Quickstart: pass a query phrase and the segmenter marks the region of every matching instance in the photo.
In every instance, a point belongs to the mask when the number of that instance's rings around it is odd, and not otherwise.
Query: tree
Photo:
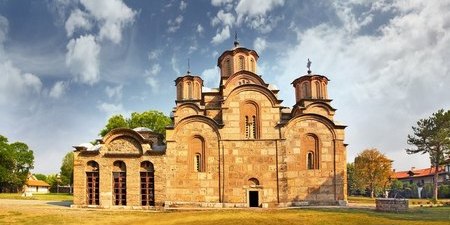
[[[355,168],[354,163],[347,163],[347,191],[348,195],[354,195],[357,191],[359,189],[357,189],[354,176],[355,172]]]
[[[416,127],[412,126],[413,134],[407,136],[407,142],[409,145],[413,145],[417,148],[409,148],[405,150],[409,154],[414,154],[418,153],[425,154],[429,153],[431,164],[435,169],[433,188],[433,200],[437,202],[438,196],[438,169],[444,164],[446,159],[450,154],[450,110],[445,112],[441,108],[437,113],[433,113],[429,118],[419,120]]]
[[[110,131],[116,128],[127,128],[129,127],[127,122],[123,116],[121,115],[113,115],[108,121],[104,129],[101,130],[99,134],[103,137]]]
[[[68,152],[63,159],[62,164],[60,169],[61,181],[63,185],[73,185],[73,171],[74,165],[73,167],[74,159],[74,155],[72,151],[70,152]]]
[[[374,198],[376,192],[386,189],[389,185],[391,173],[392,161],[385,156],[384,154],[380,153],[377,149],[373,148],[374,149],[367,149],[360,153],[355,159],[355,172],[354,177],[356,186],[361,189],[364,188],[369,189],[371,198]]]
[[[33,175],[37,178],[35,179],[41,180],[47,182],[47,176],[45,174],[41,174],[37,173],[39,174],[35,174]]]
[[[9,144],[7,138],[0,135],[0,191],[3,192],[3,191],[16,192],[22,188],[26,181],[29,171],[33,168],[34,158],[33,151],[24,143],[20,142],[16,142]]]
[[[139,127],[146,127],[150,129],[155,132],[165,135],[165,127],[171,123],[171,119],[163,114],[164,113],[155,110],[146,111],[141,113],[135,112],[131,113],[131,118],[126,119],[121,115],[115,115],[110,118],[104,129],[101,130],[99,134],[103,137],[111,130],[117,128],[129,128],[131,129]]]

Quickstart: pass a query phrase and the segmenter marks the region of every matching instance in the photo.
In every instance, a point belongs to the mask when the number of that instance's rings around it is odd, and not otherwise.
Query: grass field
[[[64,193],[60,193],[38,194],[34,194],[30,197],[23,197],[21,193],[0,193],[0,199],[9,199],[28,200],[39,200],[58,201],[71,201],[73,200],[73,196],[69,194]]]
[[[81,224],[86,225],[97,224],[125,224],[129,225],[138,224],[183,224],[187,225],[220,224],[240,225],[249,224],[261,225],[268,224],[306,224],[310,225],[321,224],[362,224],[366,225],[375,224],[417,225],[430,224],[450,224],[450,207],[418,207],[410,209],[408,213],[383,213],[368,209],[342,208],[314,208],[292,209],[275,209],[271,210],[259,209],[246,210],[238,209],[195,211],[149,211],[135,210],[80,209],[63,206],[62,200],[53,199],[51,201],[5,199],[4,195],[0,201],[0,224],[28,224],[32,225],[47,224]],[[54,196],[61,199],[61,195],[47,195],[47,198]],[[357,201],[369,201],[363,199]]]

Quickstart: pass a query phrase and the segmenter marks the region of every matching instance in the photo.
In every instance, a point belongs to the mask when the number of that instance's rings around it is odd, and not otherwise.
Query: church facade
[[[220,69],[220,84],[218,88],[210,89],[203,88],[203,81],[200,76],[187,74],[176,79],[176,103],[171,116],[174,124],[166,128],[165,141],[161,135],[144,128],[133,129],[116,129],[107,134],[97,146],[74,146],[74,206],[150,208],[162,206],[167,207],[283,207],[318,204],[345,204],[347,199],[346,182],[346,145],[344,141],[344,127],[333,120],[335,109],[331,107],[327,92],[328,78],[310,72],[292,81],[296,103],[292,108],[284,107],[277,95],[279,91],[273,85],[267,84],[257,72],[258,52],[241,46],[236,41],[234,48],[226,51],[218,58],[217,65]]]

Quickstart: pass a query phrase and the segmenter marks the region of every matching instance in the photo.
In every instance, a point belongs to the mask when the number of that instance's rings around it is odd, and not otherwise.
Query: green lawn
[[[22,193],[0,193],[0,199],[20,199],[24,200],[26,199],[30,200],[34,200],[61,201],[71,201],[73,200],[73,196],[69,194],[63,193],[59,193],[39,194],[34,194],[30,197],[24,197],[23,198]]]

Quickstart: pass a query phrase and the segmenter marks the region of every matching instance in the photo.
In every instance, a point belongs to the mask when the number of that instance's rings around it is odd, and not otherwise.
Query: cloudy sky
[[[285,106],[294,106],[294,91],[289,82],[306,73],[306,59],[311,58],[313,73],[326,75],[329,79],[329,96],[333,99],[332,106],[337,108],[336,119],[347,126],[346,139],[349,163],[362,149],[375,147],[394,160],[394,166],[397,170],[430,166],[427,155],[406,155],[406,137],[417,120],[429,116],[440,108],[450,109],[450,0],[388,0],[384,1],[356,0],[337,1],[319,0],[302,1],[286,0],[214,0],[192,1],[60,0],[35,1],[17,0],[0,0],[0,134],[8,137],[10,141],[23,141],[33,149],[35,154],[35,173],[57,173],[63,157],[73,145],[94,140],[111,115],[119,113],[129,116],[130,112],[157,109],[168,115],[174,105],[175,89],[173,80],[186,72],[189,58],[192,73],[202,76],[207,87],[218,87],[217,57],[224,51],[232,47],[235,31],[242,46],[255,49],[260,55],[258,71],[266,82],[277,85]]]

